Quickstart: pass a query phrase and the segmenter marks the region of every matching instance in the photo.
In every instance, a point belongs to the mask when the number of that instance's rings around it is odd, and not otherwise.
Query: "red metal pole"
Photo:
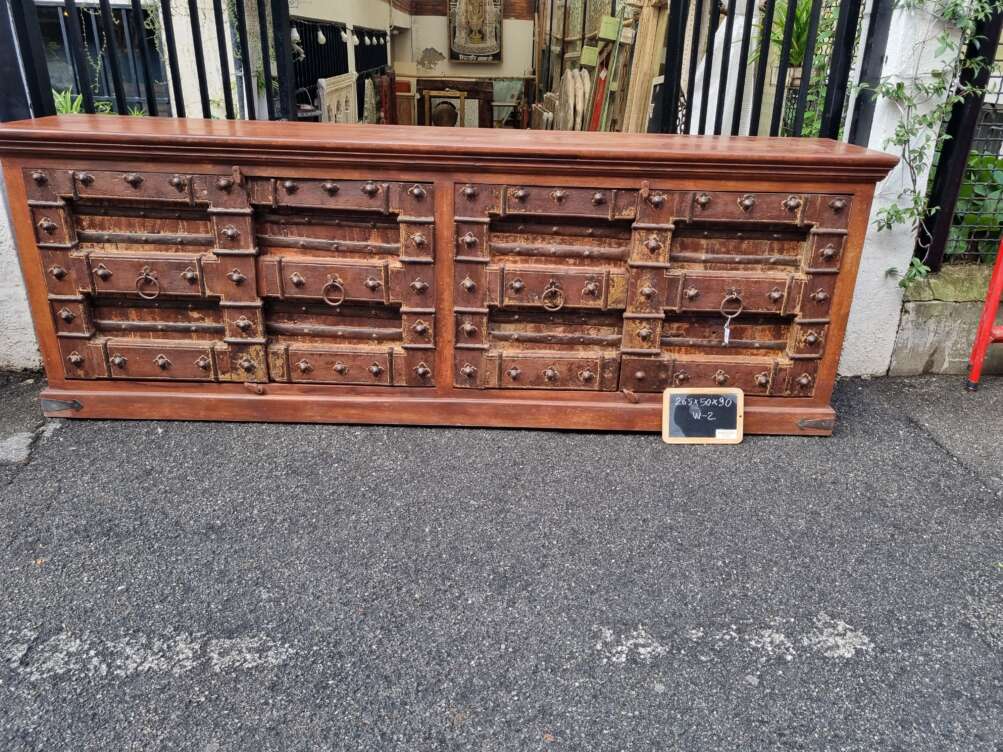
[[[1003,342],[1003,326],[995,326],[995,321],[1003,295],[1003,239],[1001,239],[990,283],[976,335],[970,360],[970,370],[966,388],[970,391],[975,391],[978,387],[987,350],[990,344],[996,342]]]

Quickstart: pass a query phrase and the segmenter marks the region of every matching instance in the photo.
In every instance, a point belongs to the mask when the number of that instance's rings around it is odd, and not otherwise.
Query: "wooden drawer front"
[[[144,341],[108,339],[106,346],[111,378],[160,379],[207,381],[214,380],[213,346],[209,343],[200,344],[172,341]]]
[[[807,280],[800,308],[800,317],[806,319],[829,319],[833,295],[838,276],[834,274],[814,274]]]
[[[835,271],[839,269],[843,253],[846,237],[845,233],[818,233],[812,232],[809,238],[810,249],[809,254],[809,268]]]
[[[282,259],[263,259],[261,263],[260,285],[262,296],[290,298],[319,299],[335,307],[345,301],[389,303],[388,265],[379,263],[367,264],[339,263]]]
[[[768,361],[753,363],[742,362],[691,360],[679,358],[674,361],[671,385],[683,387],[718,387],[741,388],[746,394],[769,395],[771,386],[776,380],[775,361]]]
[[[580,308],[603,309],[608,307],[608,297],[610,286],[610,272],[606,270],[575,270],[557,267],[489,267],[489,275],[492,279],[491,286],[493,297],[503,307],[529,307],[555,311],[567,308]]]
[[[62,196],[72,196],[73,173],[65,169],[41,168],[30,167],[22,170],[27,197],[31,201],[55,202]]]
[[[374,385],[389,386],[392,382],[392,374],[391,353],[387,350],[309,348],[289,346],[288,357],[290,380],[296,382]]]
[[[433,266],[409,265],[397,271],[391,268],[391,277],[393,281],[395,272],[400,276],[393,283],[393,289],[399,289],[403,305],[410,308],[433,308],[435,300],[435,287],[434,270]]]
[[[490,353],[484,357],[491,376],[485,375],[488,380],[495,375],[498,383],[490,385],[505,389],[548,389],[597,391],[614,389],[617,382],[618,362],[616,357],[604,357],[600,354],[577,357],[570,357],[564,353],[534,353],[530,352],[508,353]]]
[[[504,186],[477,184],[470,183],[466,184],[456,183],[454,190],[454,212],[456,217],[483,217],[489,214],[501,214],[501,197],[504,191]]]
[[[435,341],[435,313],[408,312],[403,314],[401,323],[404,347],[414,347],[414,349],[432,349]]]
[[[58,250],[41,249],[40,253],[48,289],[50,293],[58,295],[73,295],[77,293],[76,265],[71,258],[66,250]],[[85,284],[85,288],[89,286]]]
[[[612,354],[597,353],[588,355],[572,356],[566,353],[528,352],[495,352],[484,353],[482,362],[483,372],[478,380],[480,386],[502,389],[561,389],[590,391],[611,390],[616,388],[619,371],[619,358]],[[461,351],[457,353],[457,362],[475,355],[472,351],[466,354]],[[457,385],[473,385],[463,383],[463,374],[460,366],[457,377]]]
[[[817,376],[818,360],[811,360],[807,361],[799,360],[792,363],[787,374],[785,391],[781,392],[779,386],[775,390],[776,394],[782,393],[794,397],[809,397],[814,394]]]
[[[32,220],[35,230],[36,241],[40,244],[46,244],[67,245],[75,239],[66,208],[61,206],[33,206],[31,210]]]
[[[142,171],[119,171],[85,170],[74,172],[74,183],[76,195],[82,198],[106,198],[167,201],[189,203],[191,199],[190,187],[191,179],[189,175]]]
[[[434,194],[434,186],[430,183],[406,182],[392,185],[391,190],[397,190],[397,197],[391,196],[391,209],[406,217],[430,217],[434,216],[435,199]]]
[[[845,229],[848,225],[852,199],[849,195],[832,194],[814,195],[807,211],[807,221],[812,222],[817,228],[836,229]]]
[[[85,340],[70,338],[60,338],[58,342],[65,374],[68,379],[87,379],[106,378],[108,374],[103,350],[100,344],[92,340]]]
[[[374,180],[303,179],[299,178],[281,178],[274,181],[274,205],[278,206],[373,211],[390,213],[390,200],[393,184]],[[259,197],[253,194],[253,201]]]
[[[457,222],[455,226],[455,257],[484,258],[489,257],[488,229],[487,223]]]
[[[85,336],[91,333],[91,327],[89,319],[89,307],[84,305],[83,301],[63,300],[50,300],[50,308],[57,332],[61,334]]]
[[[505,213],[512,215],[535,215],[585,217],[611,219],[634,219],[637,211],[637,191],[615,190],[600,188],[574,188],[547,186],[505,186]]]
[[[112,254],[88,254],[87,263],[91,284],[95,293],[132,293],[149,300],[167,296],[200,297],[204,295],[203,276],[199,257],[176,254],[131,256]]]
[[[690,215],[693,220],[767,221],[801,223],[807,202],[813,197],[798,193],[774,193],[697,191],[692,194]]]
[[[253,253],[255,249],[255,238],[250,215],[246,214],[224,213],[213,213],[211,217],[215,240],[215,248],[224,254],[228,251],[243,253]]]
[[[789,351],[793,356],[820,356],[824,350],[826,341],[828,326],[823,324],[798,323],[793,329],[791,343]]]
[[[737,361],[688,358],[643,358],[624,355],[621,370],[621,388],[642,392],[658,392],[670,387],[721,387],[740,388],[748,394],[757,395],[782,394],[786,385],[787,367],[772,359]]]
[[[434,259],[435,229],[433,224],[410,223],[402,222],[400,228],[401,257],[405,259]]]
[[[753,277],[730,274],[682,273],[668,275],[667,308],[671,310],[686,311],[720,312],[724,315],[739,311],[743,313],[765,313],[786,314],[796,310],[799,291],[803,281],[791,275],[757,276]]]

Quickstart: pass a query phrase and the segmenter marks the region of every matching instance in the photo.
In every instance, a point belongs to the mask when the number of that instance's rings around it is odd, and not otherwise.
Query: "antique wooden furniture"
[[[661,391],[669,386],[731,386],[745,390],[747,432],[828,434],[835,418],[829,403],[875,181],[895,163],[894,157],[831,141],[444,129],[64,115],[0,126],[0,148],[24,275],[49,381],[42,407],[47,414],[71,417],[361,422],[643,430],[660,429]]]

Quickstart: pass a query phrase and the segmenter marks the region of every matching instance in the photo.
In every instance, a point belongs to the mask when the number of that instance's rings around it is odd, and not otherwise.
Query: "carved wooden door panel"
[[[662,269],[640,265],[633,267],[625,324],[621,387],[640,392],[656,392],[672,386],[737,386],[752,395],[811,397],[830,324],[829,313],[845,237],[850,201],[848,196],[790,193],[752,193],[717,191],[665,191],[665,203],[671,208],[670,232],[663,246],[651,253]],[[632,321],[631,305],[640,319]]]
[[[431,386],[435,384],[434,193],[432,184],[339,179],[335,176],[321,179],[285,178],[252,178],[251,201],[254,206],[259,248],[258,271],[259,288],[266,311],[270,376],[274,381],[382,386]]]
[[[79,170],[28,168],[24,172],[30,210],[35,221],[36,240],[45,270],[48,296],[67,378],[152,379],[202,381],[266,381],[268,376],[264,355],[264,328],[257,296],[254,263],[255,248],[245,181],[237,169],[214,174],[137,170]]]
[[[637,214],[638,191],[593,187],[557,187],[474,184],[458,184],[455,191],[455,385],[464,388],[543,389],[612,391],[618,389],[622,323],[627,297],[627,261]]]
[[[25,174],[37,243],[46,271],[50,307],[67,378],[147,379],[197,381],[281,381],[382,386],[429,386],[434,384],[434,197],[431,184],[324,179],[248,178],[235,168],[215,174],[140,171],[28,169]]]
[[[829,324],[829,313],[849,211],[849,197],[839,195],[673,191],[643,184],[637,189],[458,184],[455,197],[455,385],[463,388],[546,389],[657,392],[671,386],[733,386],[754,395],[812,396]]]

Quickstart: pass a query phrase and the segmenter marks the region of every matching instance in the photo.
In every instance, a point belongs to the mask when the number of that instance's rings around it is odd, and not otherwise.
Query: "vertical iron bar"
[[[983,94],[967,94],[954,104],[945,131],[947,138],[942,145],[927,204],[933,208],[921,225],[914,254],[934,271],[939,270],[942,264],[950,229],[953,223],[958,193],[966,171],[967,163],[984,98]],[[966,61],[981,59],[982,64],[977,66],[967,65],[962,69],[957,86],[958,93],[985,89],[991,75],[1003,25],[1003,10],[998,10],[986,19],[978,21],[967,44],[964,55]],[[932,230],[928,228],[932,219]]]
[[[555,0],[550,0],[549,9],[548,28],[545,51],[545,57],[541,64],[541,68],[545,64],[546,76],[542,79],[545,83],[545,93],[551,90],[552,63],[551,61],[552,55],[554,12],[554,8]],[[542,96],[538,99],[542,102]]]
[[[820,136],[834,139],[838,138],[843,115],[846,92],[852,60],[861,0],[842,0],[834,38],[833,50],[827,83],[825,103],[822,114]]]
[[[161,0],[161,12],[163,29],[166,43],[168,60],[175,103],[175,112],[177,117],[186,117],[182,85],[178,60],[176,42],[171,11],[171,0]]]
[[[561,32],[560,70],[559,73],[563,79],[566,51],[566,42],[568,30],[568,15],[571,2],[570,0],[565,0],[564,13]],[[612,71],[610,71],[610,75],[612,75]]]
[[[20,45],[29,98],[33,113],[36,117],[55,114],[55,107],[37,12],[33,0],[13,0],[11,7],[14,23],[14,31]]]
[[[136,50],[133,44],[132,35],[134,31],[132,24],[132,16],[130,10],[124,7],[118,8],[122,24],[123,38],[125,49],[125,56],[131,76],[131,81],[134,88],[134,96],[128,94],[131,89],[127,88],[127,99],[142,100],[139,66],[136,55]]]
[[[705,59],[701,98],[701,104],[699,116],[699,128],[698,132],[701,136],[706,134],[706,119],[711,80],[713,71],[714,49],[714,44],[720,18],[720,9],[719,0],[710,0],[709,17]]]
[[[265,90],[265,97],[268,119],[275,120],[275,115],[273,91],[273,81],[271,69],[271,62],[267,12],[265,0],[256,0],[257,8],[262,59],[262,68]]]
[[[812,75],[818,28],[822,9],[822,0],[813,0],[810,14],[807,41],[802,67],[801,80],[799,88],[794,120],[792,127],[793,135],[801,137],[803,129],[804,119],[807,107],[807,99]],[[875,0],[875,2],[891,2],[894,0]]]
[[[736,84],[735,98],[733,107],[731,131],[732,135],[738,135],[740,131],[740,125],[747,73],[750,46],[752,31],[752,24],[755,7],[755,0],[747,0],[743,22],[743,33],[739,56],[739,62],[737,67],[738,77]]]
[[[733,36],[734,18],[737,0],[729,0],[727,8],[727,16],[723,44],[718,94],[714,122],[714,135],[720,135],[722,131],[723,117],[729,70],[731,49]]]
[[[749,135],[753,136],[758,135],[762,107],[766,73],[768,62],[773,21],[776,7],[776,0],[767,0],[767,4],[764,12],[762,30],[758,55],[757,65],[754,83],[749,126]],[[797,0],[787,0],[792,3]]]
[[[5,122],[30,118],[32,114],[28,88],[25,84],[22,74],[22,65],[19,57],[12,19],[12,9],[7,2],[0,2],[0,80],[6,81],[6,85],[0,88],[0,122]],[[17,14],[18,10],[13,10],[13,15]]]
[[[663,71],[663,82],[661,90],[661,101],[659,131],[663,133],[676,133],[678,129],[679,98],[682,68],[682,50],[685,32],[685,19],[684,4],[687,0],[670,0],[670,4]]]
[[[779,56],[777,77],[775,87],[773,106],[769,136],[775,136],[779,135],[781,121],[786,94],[786,82],[793,29],[797,8],[797,0],[787,0],[787,12],[785,20],[781,46]]]
[[[214,21],[220,62],[225,111],[226,119],[235,119],[234,103],[230,83],[230,70],[226,39],[226,34],[222,4],[222,0],[213,0]]]
[[[143,81],[146,92],[147,114],[151,116],[157,116],[158,112],[154,85],[153,68],[153,59],[146,34],[145,23],[145,13],[140,0],[131,0],[133,25],[142,54]]]
[[[79,80],[76,72],[71,49],[71,45],[65,19],[68,14],[63,9],[55,8],[60,30],[60,37],[63,48],[63,61],[70,70],[73,80],[71,86],[71,90],[76,89],[79,93]]]
[[[120,114],[127,114],[128,110],[119,62],[116,52],[113,11],[109,0],[100,0],[100,13],[103,33],[106,38],[106,46],[105,50],[108,60],[116,104],[116,111]]]
[[[79,89],[83,99],[84,110],[88,113],[94,113],[95,109],[89,65],[89,61],[84,50],[79,11],[74,0],[63,0],[67,17],[68,41],[79,84]]]
[[[272,15],[276,62],[276,71],[279,81],[279,110],[282,118],[288,120],[295,119],[296,114],[294,76],[291,46],[291,35],[288,4],[288,0],[271,0]]]
[[[248,39],[244,0],[234,0],[234,6],[237,19],[237,29],[241,55],[241,64],[244,82],[245,102],[245,110],[247,118],[252,120],[256,119],[255,102],[255,88],[248,44]]]
[[[188,4],[195,62],[200,95],[203,118],[212,119],[212,113],[209,95],[202,37],[201,32],[199,12],[197,0],[188,0]]]
[[[886,51],[894,0],[874,0],[861,63],[859,83],[871,87],[879,83]],[[856,98],[847,142],[859,145],[866,145],[869,140],[876,102],[876,95],[866,88],[862,88]]]
[[[699,60],[699,46],[701,33],[703,10],[703,0],[697,0],[694,15],[694,22],[693,33],[690,46],[690,52],[689,69],[686,88],[686,98],[684,122],[684,132],[689,133],[691,123],[696,72]]]

